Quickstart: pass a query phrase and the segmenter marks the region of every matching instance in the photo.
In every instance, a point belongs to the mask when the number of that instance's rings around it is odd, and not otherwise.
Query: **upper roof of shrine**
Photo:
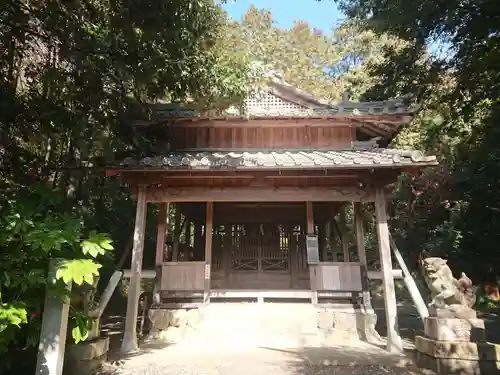
[[[392,139],[402,126],[410,122],[414,114],[420,107],[416,104],[411,104],[409,96],[382,101],[356,102],[350,101],[348,93],[344,94],[341,102],[335,105],[301,90],[275,77],[271,77],[263,90],[259,93],[249,96],[241,107],[234,106],[223,110],[214,110],[201,113],[180,103],[152,104],[153,118],[147,121],[135,121],[133,125],[144,125],[185,121],[216,120],[261,120],[284,119],[317,119],[346,120],[356,125],[369,136],[381,136],[386,139]]]

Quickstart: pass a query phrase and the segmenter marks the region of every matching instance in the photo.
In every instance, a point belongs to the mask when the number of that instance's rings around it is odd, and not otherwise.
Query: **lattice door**
[[[258,225],[246,224],[234,224],[232,227],[231,265],[231,269],[235,271],[256,271],[259,269],[260,235]]]
[[[232,235],[231,268],[234,271],[253,271],[264,272],[289,271],[290,267],[290,233],[281,226],[274,224],[250,224],[246,223],[233,225]]]

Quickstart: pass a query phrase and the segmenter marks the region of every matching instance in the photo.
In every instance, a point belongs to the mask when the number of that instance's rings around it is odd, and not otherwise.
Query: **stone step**
[[[188,342],[192,345],[206,345],[249,347],[257,347],[261,346],[291,348],[310,346],[320,346],[323,339],[318,333],[316,317],[316,310],[312,305],[296,304],[212,304],[203,309],[203,317],[196,328],[196,333],[186,340],[184,344]]]
[[[156,320],[161,323],[157,326],[169,327],[161,329],[158,337],[162,340],[183,345],[188,343],[194,346],[208,346],[215,345],[219,347],[255,347],[262,346],[288,348],[313,347],[320,346],[328,340],[343,340],[357,336],[357,320],[354,309],[340,308],[335,309],[321,308],[306,304],[268,303],[258,304],[236,303],[214,303],[192,311],[181,310],[170,313],[158,313]]]

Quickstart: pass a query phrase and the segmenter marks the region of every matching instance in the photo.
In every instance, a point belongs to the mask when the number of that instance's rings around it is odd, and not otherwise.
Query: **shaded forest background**
[[[379,100],[412,93],[424,107],[407,129],[399,134],[393,145],[419,149],[438,156],[441,166],[426,171],[420,176],[401,176],[390,209],[392,231],[411,268],[415,268],[421,253],[446,256],[454,270],[465,271],[475,283],[496,282],[499,266],[500,188],[500,32],[500,10],[493,0],[459,2],[360,0],[339,1],[347,19],[331,31],[316,30],[300,20],[289,30],[277,28],[270,12],[251,7],[240,22],[233,21],[211,0],[169,0],[102,1],[7,0],[0,9],[0,373],[19,358],[32,357],[39,333],[40,317],[50,258],[68,258],[58,277],[81,283],[99,273],[105,280],[131,246],[135,205],[117,177],[106,177],[98,167],[132,155],[149,156],[162,150],[151,135],[141,134],[129,125],[131,119],[148,116],[146,104],[157,101],[189,101],[204,109],[222,108],[240,103],[250,91],[259,89],[267,73],[280,74],[286,82],[335,103],[347,89],[355,100]],[[145,269],[153,266],[156,207],[149,208]],[[443,45],[442,53],[430,53],[429,46]],[[372,237],[368,231],[367,246],[373,248]]]

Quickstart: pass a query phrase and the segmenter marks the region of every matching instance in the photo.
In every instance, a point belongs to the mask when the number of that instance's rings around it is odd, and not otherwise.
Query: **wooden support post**
[[[230,288],[230,276],[232,257],[232,224],[224,223],[225,235],[223,236],[222,251],[222,264],[224,275],[224,288]]]
[[[213,218],[213,202],[207,202],[206,211],[205,236],[205,264],[204,287],[204,303],[210,303],[210,288],[211,268],[212,246]]]
[[[179,204],[176,204],[175,207],[174,233],[174,239],[173,248],[172,261],[177,263],[179,254],[180,237],[182,229],[181,216],[180,208]]]
[[[317,280],[317,266],[309,264],[310,276],[310,280],[312,296],[311,300],[314,305],[318,304]],[[313,206],[311,201],[307,201],[306,204],[307,226],[307,235],[315,235],[314,227]]]
[[[346,233],[347,235],[346,214],[345,210],[346,206],[344,204],[340,209],[340,224],[341,238],[341,242],[343,253],[343,261],[345,262],[349,262],[350,260],[348,243]]]
[[[160,296],[161,290],[162,267],[164,259],[165,239],[167,233],[168,227],[168,217],[169,203],[161,203],[159,209],[157,225],[156,252],[155,263],[156,269],[156,273],[154,289],[153,296],[153,304],[156,305],[160,304],[161,300]]]
[[[383,278],[382,281],[384,292],[384,297],[387,331],[387,350],[391,352],[403,352],[403,346],[402,340],[397,331],[397,306],[393,273],[388,225],[385,194],[382,188],[376,188],[375,207],[377,222],[377,227],[380,259]]]
[[[371,297],[369,287],[368,269],[365,245],[364,231],[361,202],[353,202],[354,220],[356,231],[356,240],[362,280],[362,298],[363,308],[362,312],[363,322],[362,330],[365,340],[369,342],[380,342],[381,338],[375,329],[377,317],[371,303]]]
[[[126,354],[138,352],[137,335],[136,329],[138,313],[142,266],[144,242],[146,214],[147,206],[145,188],[141,186],[138,190],[137,205],[136,212],[132,258],[130,284],[128,290],[127,309],[124,336],[121,347],[121,353]]]
[[[199,222],[194,222],[194,239],[195,257],[194,261],[203,261],[204,249],[202,231],[202,226]]]
[[[165,239],[167,234],[168,228],[168,217],[169,203],[161,203],[160,205],[158,217],[157,228],[156,253],[155,262],[156,266],[162,266],[164,259]]]
[[[367,262],[364,234],[364,230],[362,216],[362,210],[361,203],[357,202],[354,202],[354,219],[356,231],[357,248],[358,252],[359,261],[361,266],[362,280],[362,286],[363,290],[362,292],[364,309],[369,310],[373,310],[371,303],[371,297],[369,289],[369,282],[367,274],[368,269]]]
[[[403,279],[408,290],[423,322],[429,315],[428,309],[422,296],[411,274],[411,273],[407,267],[402,255],[399,251],[393,238],[390,235],[390,240],[392,249],[395,255],[395,257],[401,268],[404,277]]]

